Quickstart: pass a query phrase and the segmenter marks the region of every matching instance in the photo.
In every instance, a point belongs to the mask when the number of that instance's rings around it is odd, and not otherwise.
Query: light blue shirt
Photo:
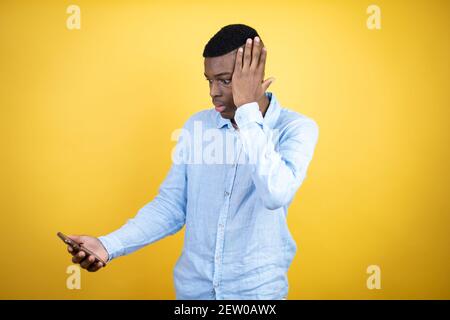
[[[256,102],[246,104],[237,109],[235,119],[238,129],[234,128],[230,120],[224,118],[214,109],[203,110],[193,115],[179,132],[180,137],[172,155],[172,166],[156,197],[140,209],[137,214],[118,230],[99,238],[109,254],[109,260],[127,254],[176,232],[185,226],[184,247],[174,269],[175,286],[177,299],[281,299],[288,294],[287,272],[297,248],[287,226],[287,210],[296,192],[304,180],[318,139],[318,127],[315,121],[301,114],[281,107],[274,94],[267,92],[270,102],[264,118]]]

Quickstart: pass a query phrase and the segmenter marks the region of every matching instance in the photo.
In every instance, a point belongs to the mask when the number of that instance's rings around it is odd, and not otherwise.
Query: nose
[[[213,98],[221,95],[221,92],[219,86],[216,81],[212,81],[212,83],[210,85],[210,96]]]

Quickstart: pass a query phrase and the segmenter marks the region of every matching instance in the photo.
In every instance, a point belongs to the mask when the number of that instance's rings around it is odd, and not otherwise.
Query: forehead
[[[208,76],[212,77],[217,74],[225,72],[229,72],[232,73],[234,69],[236,54],[237,49],[218,57],[209,57],[204,59],[204,64],[205,72]]]

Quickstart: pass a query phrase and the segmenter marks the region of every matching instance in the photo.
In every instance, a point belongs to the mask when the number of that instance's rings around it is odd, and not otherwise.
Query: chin
[[[230,119],[230,120],[234,118],[235,112],[236,111],[231,111],[225,110],[224,112],[220,113],[221,117],[225,119]]]
[[[226,108],[228,109],[226,109],[221,113],[220,114],[222,118],[226,119],[230,119],[230,120],[234,118],[236,110],[236,108],[232,109]]]

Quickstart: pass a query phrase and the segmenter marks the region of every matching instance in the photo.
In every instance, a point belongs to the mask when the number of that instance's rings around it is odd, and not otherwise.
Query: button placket
[[[231,192],[227,191],[232,189],[236,175],[237,167],[237,163],[239,159],[240,153],[242,146],[241,146],[238,157],[235,162],[231,170],[228,171],[226,180],[229,181],[227,188],[224,192],[225,200],[219,215],[217,232],[216,239],[216,245],[214,257],[213,287],[217,289],[219,287],[222,268],[223,250],[225,233],[225,226],[229,209],[230,203],[230,198]],[[237,142],[235,139],[235,143]]]

